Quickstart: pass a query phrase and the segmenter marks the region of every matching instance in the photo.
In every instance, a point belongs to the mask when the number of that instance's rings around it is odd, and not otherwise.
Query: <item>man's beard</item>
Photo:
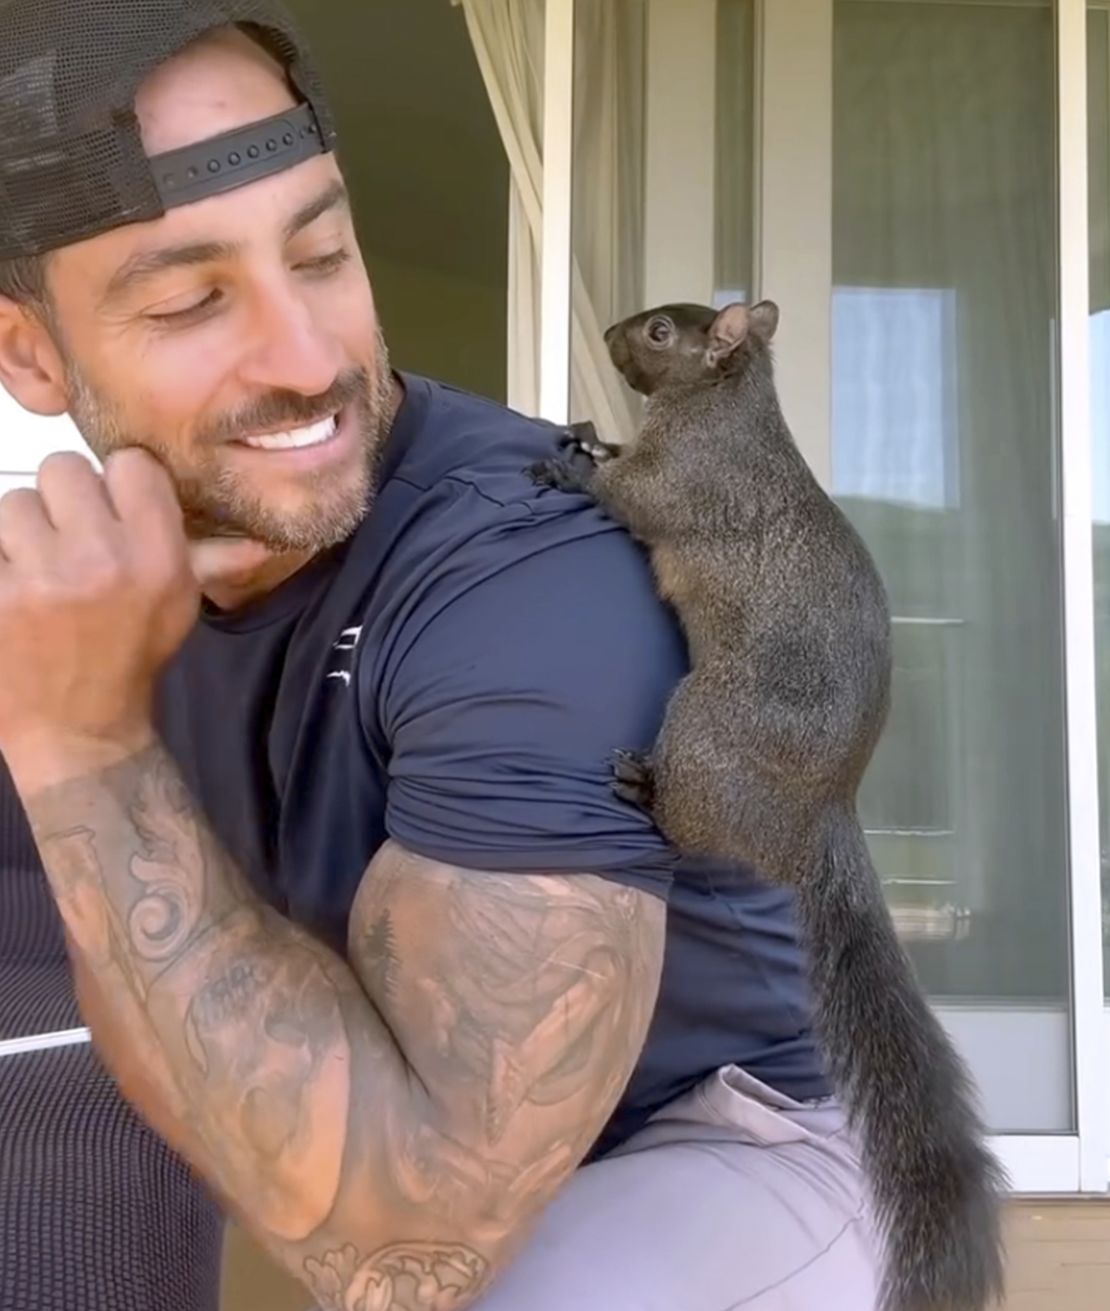
[[[192,447],[184,456],[152,435],[129,432],[116,407],[92,388],[75,365],[69,363],[70,415],[88,446],[102,460],[116,450],[140,445],[156,456],[172,476],[190,537],[243,536],[259,542],[276,552],[323,551],[348,539],[364,519],[372,503],[380,455],[391,428],[394,410],[394,391],[388,349],[380,331],[373,371],[358,367],[344,372],[326,394],[315,397],[277,391],[206,424],[194,437]],[[354,467],[333,468],[303,475],[304,503],[298,510],[267,503],[265,496],[252,491],[244,474],[221,463],[220,452],[241,433],[306,428],[346,409],[360,428],[362,460]]]

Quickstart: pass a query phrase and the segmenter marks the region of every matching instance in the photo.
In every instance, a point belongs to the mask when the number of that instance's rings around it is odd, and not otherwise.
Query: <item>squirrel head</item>
[[[751,359],[769,344],[779,323],[779,307],[769,300],[750,306],[737,302],[719,310],[695,304],[672,304],[638,314],[611,327],[604,336],[614,364],[632,388],[646,396],[667,387],[717,382],[722,376],[741,374]]]

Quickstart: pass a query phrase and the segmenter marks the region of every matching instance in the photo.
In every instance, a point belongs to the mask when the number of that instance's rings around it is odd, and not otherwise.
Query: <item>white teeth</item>
[[[282,450],[306,448],[322,444],[332,438],[337,430],[337,418],[334,416],[312,426],[296,430],[248,438],[244,439],[244,444],[256,449],[265,450]]]

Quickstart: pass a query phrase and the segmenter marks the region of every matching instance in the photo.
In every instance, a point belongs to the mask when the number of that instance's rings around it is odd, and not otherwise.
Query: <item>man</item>
[[[636,545],[584,500],[538,491],[521,471],[552,448],[551,430],[458,391],[391,371],[334,152],[334,127],[317,76],[283,12],[248,0],[13,0],[0,10],[0,208],[8,297],[0,311],[0,378],[35,413],[70,412],[105,466],[103,479],[77,457],[48,460],[35,491],[0,503],[0,738],[71,936],[84,1011],[123,1090],[324,1308],[645,1311],[649,1308],[868,1311],[875,1285],[861,1170],[814,1053],[789,900],[742,870],[677,860],[644,816],[612,795],[612,751],[648,748],[684,664],[684,648]]]
[[[0,1308],[16,1311],[218,1311],[223,1224],[218,1209],[186,1166],[125,1103],[88,1044],[0,1053]],[[62,927],[21,808],[0,760],[0,1042],[73,1029],[81,1024],[68,969]]]

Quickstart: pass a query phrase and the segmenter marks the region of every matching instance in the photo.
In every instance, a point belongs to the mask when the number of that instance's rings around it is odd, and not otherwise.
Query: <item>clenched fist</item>
[[[192,569],[182,514],[169,476],[153,456],[136,448],[110,456],[102,478],[88,461],[75,453],[51,456],[40,469],[37,490],[16,490],[0,499],[0,749],[14,770],[37,752],[56,753],[72,743],[138,743],[149,734],[153,690],[158,673],[183,644],[198,616],[200,590]]]

